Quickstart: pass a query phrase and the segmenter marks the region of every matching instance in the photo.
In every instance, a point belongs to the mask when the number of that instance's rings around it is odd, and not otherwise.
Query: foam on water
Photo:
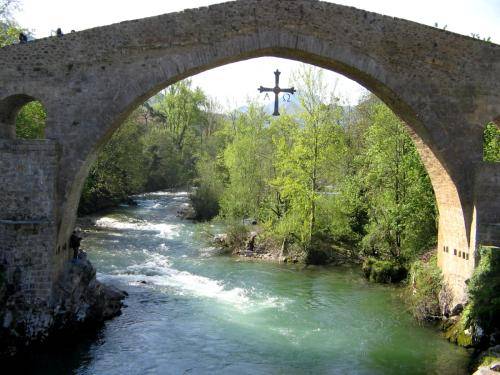
[[[147,231],[158,232],[158,236],[168,239],[172,239],[179,236],[179,230],[181,225],[177,224],[173,224],[161,223],[155,224],[144,221],[126,221],[120,220],[110,217],[103,217],[96,221],[95,225],[102,228],[116,229],[123,230],[128,230]]]
[[[155,192],[152,192],[134,195],[133,197],[139,198],[156,197],[164,197],[175,196],[173,197],[179,196],[183,196],[187,197],[189,193],[185,191],[172,192],[166,191],[159,191]]]
[[[111,275],[98,275],[102,279],[117,279],[133,285],[164,287],[168,287],[168,293],[174,293],[178,295],[188,295],[202,298],[215,300],[220,303],[227,304],[242,311],[266,308],[280,308],[284,306],[286,301],[281,300],[276,297],[262,296],[253,290],[239,287],[228,288],[222,281],[199,275],[186,271],[181,271],[171,267],[171,262],[167,255],[155,253],[147,253],[147,258],[143,263],[127,266],[126,269],[117,270]]]

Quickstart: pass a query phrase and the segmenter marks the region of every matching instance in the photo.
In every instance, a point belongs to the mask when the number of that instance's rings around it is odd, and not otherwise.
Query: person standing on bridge
[[[27,39],[26,33],[25,35],[22,31],[20,34],[19,32],[19,43],[22,44],[26,44],[28,41],[28,37]]]

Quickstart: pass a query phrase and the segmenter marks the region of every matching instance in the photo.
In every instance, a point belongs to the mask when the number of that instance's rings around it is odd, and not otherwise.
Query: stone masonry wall
[[[0,222],[0,263],[4,283],[15,285],[15,290],[8,292],[21,295],[27,303],[33,302],[37,299],[46,301],[51,292],[52,286],[51,264],[56,242],[57,230],[55,225],[56,186],[58,166],[58,154],[54,142],[46,140],[42,141],[13,141],[5,140],[0,142]]]

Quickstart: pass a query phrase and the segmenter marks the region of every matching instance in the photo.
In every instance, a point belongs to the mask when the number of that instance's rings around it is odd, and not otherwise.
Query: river
[[[113,284],[129,293],[122,315],[108,322],[97,336],[62,356],[55,363],[48,357],[37,366],[38,373],[113,374],[427,374],[464,374],[468,358],[466,351],[447,342],[434,327],[418,325],[407,312],[396,287],[366,283],[357,267],[313,267],[305,269],[298,265],[284,265],[253,261],[217,255],[197,234],[200,225],[176,217],[177,208],[188,200],[186,193],[161,192],[137,196],[137,207],[121,207],[97,218],[97,226],[86,233],[82,246],[95,266],[100,280]]]

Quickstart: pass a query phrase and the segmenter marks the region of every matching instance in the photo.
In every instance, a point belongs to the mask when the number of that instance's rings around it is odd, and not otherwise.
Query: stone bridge
[[[106,26],[0,49],[0,260],[5,280],[17,285],[18,296],[28,304],[50,305],[54,285],[72,255],[67,243],[74,226],[79,198],[90,166],[107,140],[134,109],[158,91],[179,80],[221,65],[261,56],[276,56],[300,61],[338,72],[359,83],[377,95],[407,124],[432,181],[439,210],[439,263],[453,291],[455,303],[464,299],[465,284],[476,264],[476,249],[479,244],[500,245],[500,166],[483,162],[483,130],[488,122],[500,123],[500,46],[412,22],[339,5],[311,0],[241,0],[207,7]],[[18,140],[15,136],[15,119],[20,107],[33,100],[39,100],[47,109],[46,139],[34,141]]]

